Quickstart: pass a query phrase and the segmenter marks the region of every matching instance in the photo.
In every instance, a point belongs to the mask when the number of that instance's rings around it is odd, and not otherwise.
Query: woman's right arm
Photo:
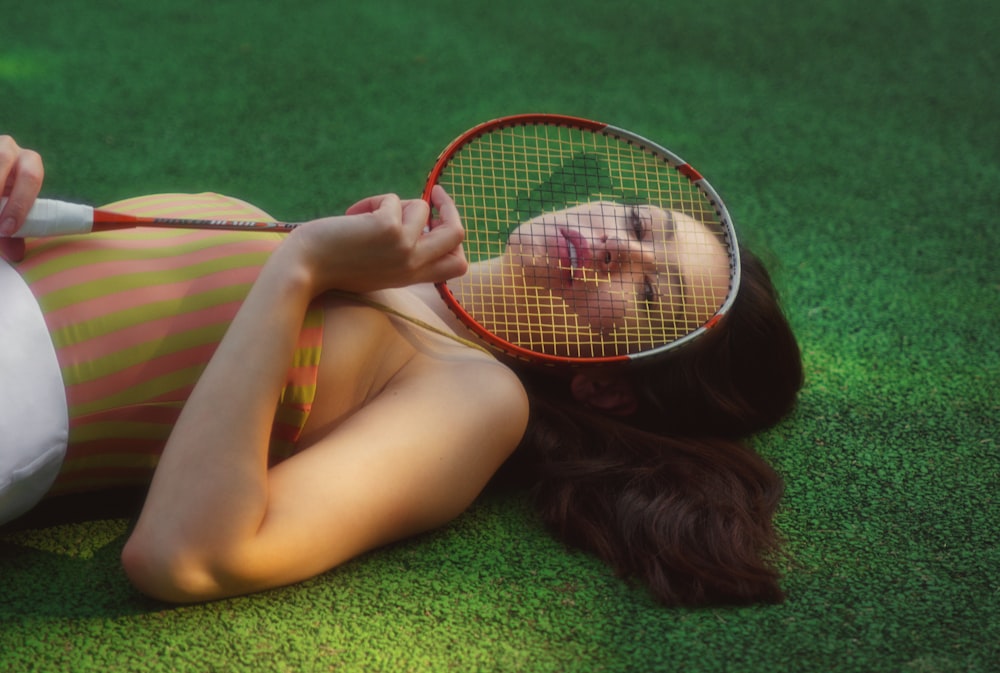
[[[43,162],[39,154],[31,150],[21,148],[12,137],[3,134],[0,138],[0,196],[6,199],[0,210],[0,255],[11,261],[20,261],[24,254],[24,240],[8,238],[19,230],[40,191],[44,176]]]

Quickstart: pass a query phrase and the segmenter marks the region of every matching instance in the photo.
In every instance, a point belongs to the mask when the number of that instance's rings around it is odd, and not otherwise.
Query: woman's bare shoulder
[[[486,424],[498,413],[506,414],[515,424],[527,415],[526,395],[516,374],[488,353],[471,346],[430,309],[403,290],[377,293],[361,301],[337,296],[324,299],[325,312],[323,346],[316,398],[308,429],[330,428],[359,409],[369,405],[388,390],[394,395],[429,395],[446,402],[448,408],[477,418]]]

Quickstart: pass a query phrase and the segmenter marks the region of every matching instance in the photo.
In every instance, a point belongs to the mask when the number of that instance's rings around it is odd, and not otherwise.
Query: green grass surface
[[[778,520],[791,552],[784,605],[733,609],[665,610],[587,556],[566,550],[544,533],[520,493],[490,492],[465,516],[441,531],[372,554],[300,586],[202,606],[171,608],[144,600],[129,588],[117,563],[129,516],[127,509],[0,532],[0,671],[831,671],[938,673],[1000,671],[1000,475],[998,365],[1000,139],[999,6],[984,0],[864,1],[721,0],[715,3],[647,2],[307,1],[199,0],[5,2],[0,14],[0,130],[41,151],[47,160],[46,195],[94,203],[158,191],[217,191],[248,199],[283,219],[339,212],[359,197],[388,190],[416,196],[437,153],[456,135],[476,122],[519,111],[559,112],[601,119],[651,137],[699,167],[725,198],[744,240],[770,260],[804,350],[808,381],[797,413],[756,445],[786,475],[788,491]]]

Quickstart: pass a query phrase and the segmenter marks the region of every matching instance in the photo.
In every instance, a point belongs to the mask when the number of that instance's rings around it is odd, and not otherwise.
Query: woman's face
[[[522,270],[525,285],[547,291],[563,300],[590,327],[604,334],[625,324],[642,325],[666,335],[659,343],[676,339],[710,318],[724,301],[729,285],[729,258],[723,241],[702,223],[685,214],[647,205],[631,205],[600,201],[539,216],[519,226],[510,236],[504,256],[508,265]]]

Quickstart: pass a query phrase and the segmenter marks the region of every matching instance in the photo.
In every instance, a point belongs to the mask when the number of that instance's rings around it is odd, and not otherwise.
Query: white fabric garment
[[[68,438],[68,412],[64,387],[55,351],[40,308],[26,283],[9,263],[0,258],[0,524],[10,521],[32,508],[47,492],[56,478],[65,455]]]

